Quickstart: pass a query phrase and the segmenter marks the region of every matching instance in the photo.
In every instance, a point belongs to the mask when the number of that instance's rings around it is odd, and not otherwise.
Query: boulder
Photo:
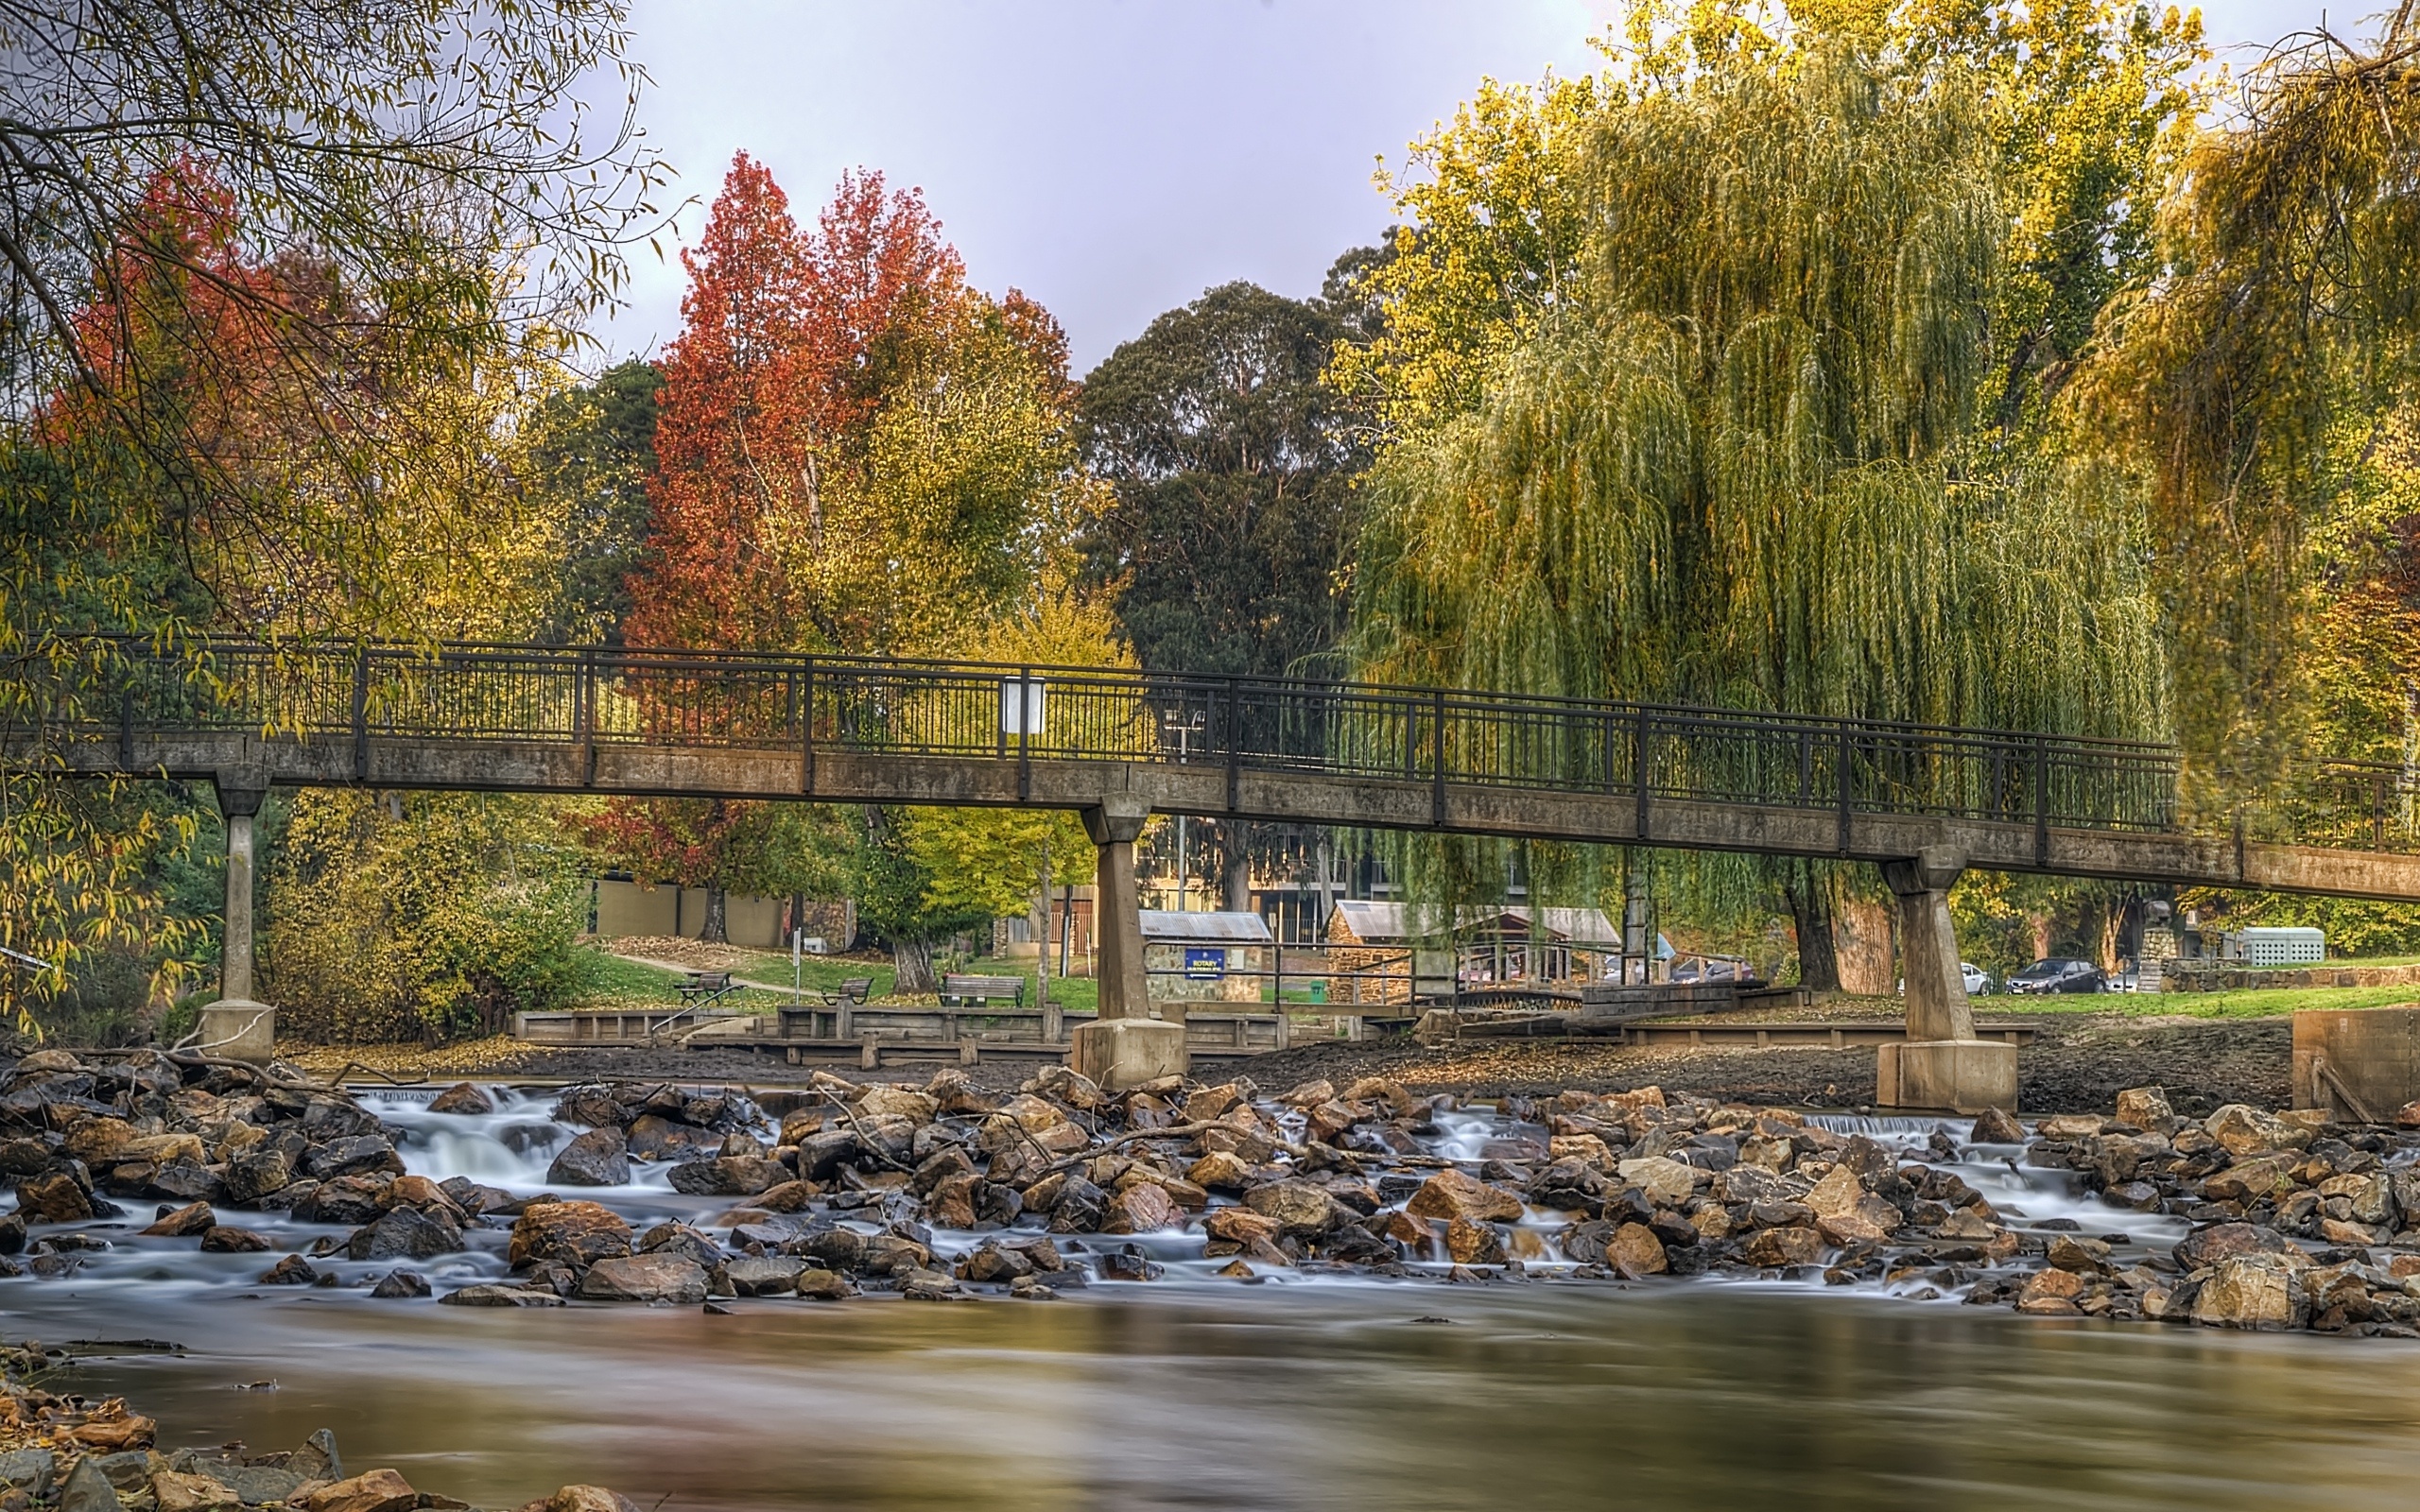
[[[725,1262],[720,1268],[720,1278],[733,1296],[749,1297],[794,1294],[799,1290],[799,1275],[806,1268],[804,1261],[787,1256],[740,1256]]]
[[[1480,1180],[1460,1170],[1446,1169],[1427,1178],[1405,1205],[1405,1211],[1414,1216],[1443,1219],[1461,1218],[1472,1223],[1516,1222],[1524,1213],[1523,1202],[1517,1194]]]
[[[87,1194],[65,1173],[55,1173],[33,1177],[16,1187],[17,1213],[27,1223],[84,1223],[94,1218],[96,1212]]]
[[[907,1118],[913,1124],[922,1125],[933,1122],[940,1110],[939,1099],[925,1092],[885,1084],[878,1084],[866,1089],[856,1104],[858,1116],[894,1116]]]
[[[0,1452],[0,1486],[23,1490],[35,1498],[47,1493],[56,1470],[57,1457],[51,1449],[35,1447]]]
[[[1247,1191],[1242,1201],[1247,1209],[1272,1221],[1285,1232],[1312,1236],[1322,1234],[1352,1216],[1326,1189],[1307,1181],[1289,1180],[1266,1184]]]
[[[227,1200],[241,1207],[257,1204],[261,1198],[291,1184],[296,1174],[291,1160],[282,1148],[263,1143],[241,1153],[227,1162],[223,1182]]]
[[[483,1283],[460,1288],[438,1299],[441,1304],[465,1306],[520,1308],[559,1307],[565,1305],[563,1298],[552,1293],[490,1283]]]
[[[2283,1330],[2300,1326],[2304,1319],[2304,1305],[2293,1277],[2297,1268],[2282,1254],[2238,1253],[2219,1261],[2193,1298],[2190,1314],[2194,1322],[2207,1326],[2257,1330]]]
[[[1242,1159],[1232,1152],[1214,1150],[1193,1162],[1186,1172],[1186,1179],[1207,1191],[1238,1192],[1248,1188],[1253,1171]]]
[[[188,1237],[204,1232],[216,1226],[216,1216],[207,1202],[197,1202],[165,1213],[140,1232],[147,1236]]]
[[[1678,1206],[1685,1202],[1697,1187],[1710,1179],[1709,1172],[1660,1155],[1618,1161],[1616,1170],[1621,1181],[1641,1188],[1658,1205]]]
[[[706,1299],[708,1274],[694,1261],[683,1255],[661,1253],[610,1258],[596,1263],[582,1278],[579,1295],[587,1299],[658,1304],[696,1304]]]
[[[202,1252],[220,1253],[266,1252],[272,1247],[267,1236],[253,1230],[227,1226],[214,1226],[202,1234],[199,1247]]]
[[[827,1181],[835,1177],[842,1165],[860,1160],[862,1148],[855,1133],[845,1127],[806,1132],[797,1142],[797,1173],[800,1178],[816,1181]]]
[[[2097,1114],[2052,1114],[2037,1120],[2035,1132],[2039,1138],[2055,1141],[2069,1141],[2097,1136],[2102,1132],[2108,1121]]]
[[[628,1185],[631,1177],[625,1138],[620,1128],[596,1126],[577,1137],[558,1154],[549,1168],[546,1179],[549,1185],[601,1187]]]
[[[2312,1138],[2309,1130],[2295,1126],[2265,1111],[2241,1104],[2230,1104],[2221,1107],[2204,1120],[2202,1127],[2230,1154],[2238,1158],[2262,1152],[2305,1148]]]
[[[2072,1315],[2081,1313],[2076,1301],[2086,1292],[2086,1282],[2082,1276],[2068,1270],[2048,1269],[2030,1276],[2018,1295],[2017,1307],[2019,1311],[2041,1315]]]
[[[2266,1227],[2241,1222],[2224,1222],[2195,1229],[2174,1247],[2174,1259],[2188,1273],[2216,1265],[2232,1257],[2247,1254],[2303,1255],[2302,1250],[2288,1238]]]
[[[373,1221],[385,1209],[384,1196],[389,1181],[378,1176],[354,1176],[322,1182],[296,1202],[291,1211],[302,1222],[360,1226]]]
[[[2163,1086],[2146,1086],[2119,1091],[2116,1102],[2116,1118],[2118,1123],[2148,1130],[2160,1128],[2175,1116]]]
[[[156,1512],[210,1512],[214,1509],[237,1508],[242,1504],[236,1492],[215,1478],[201,1473],[182,1473],[161,1469],[150,1477],[150,1488]],[[310,1503],[314,1512],[337,1512]],[[405,1507],[416,1506],[416,1498],[400,1504]]]
[[[1149,1233],[1182,1226],[1183,1213],[1162,1187],[1146,1180],[1128,1186],[1111,1198],[1108,1218],[1102,1232],[1121,1234]]]
[[[2013,1113],[1996,1108],[1987,1109],[1978,1117],[1970,1131],[1970,1143],[1991,1144],[2018,1144],[2024,1143],[2026,1137],[2022,1126]]]
[[[1627,1223],[1619,1226],[1605,1243],[1603,1263],[1634,1276],[1664,1273],[1670,1266],[1664,1244],[1649,1227],[1635,1223]]]
[[[290,1254],[284,1257],[259,1278],[259,1284],[305,1286],[315,1284],[320,1276],[318,1270],[302,1255]]]
[[[2202,1186],[2205,1195],[2213,1199],[2253,1201],[2295,1191],[2297,1184],[2293,1174],[2300,1161],[2290,1155],[2270,1154],[2242,1159],[2205,1178]]]
[[[509,1262],[516,1270],[542,1262],[553,1262],[579,1269],[604,1259],[627,1255],[631,1252],[631,1231],[627,1223],[610,1210],[593,1202],[574,1201],[535,1204],[525,1210],[512,1229],[508,1251]]]
[[[750,1196],[770,1190],[789,1179],[789,1173],[777,1161],[762,1157],[726,1156],[672,1166],[668,1179],[676,1190],[693,1195]]]
[[[377,1174],[401,1175],[405,1169],[389,1140],[378,1135],[357,1135],[337,1139],[310,1152],[305,1162],[308,1174],[325,1179],[348,1176]]]
[[[796,1280],[796,1293],[803,1297],[823,1300],[841,1299],[857,1295],[857,1288],[842,1275],[835,1271],[817,1268],[807,1268],[800,1272]]]
[[[666,1222],[650,1228],[637,1240],[635,1251],[643,1254],[668,1253],[685,1256],[709,1271],[721,1266],[726,1259],[720,1246],[707,1234],[684,1223]]]
[[[349,1236],[345,1251],[348,1258],[356,1261],[405,1259],[425,1260],[462,1249],[462,1230],[447,1216],[427,1214],[414,1209],[397,1208]]]
[[[1203,1223],[1204,1231],[1212,1241],[1236,1246],[1250,1247],[1255,1245],[1273,1245],[1283,1230],[1275,1218],[1243,1208],[1223,1207],[1210,1211]]]
[[[306,1512],[411,1512],[421,1504],[419,1495],[394,1469],[380,1469],[305,1493],[302,1503]],[[160,1512],[169,1512],[164,1503]]]
[[[491,1114],[495,1110],[495,1104],[489,1094],[473,1083],[465,1081],[455,1085],[438,1095],[428,1106],[428,1111],[436,1113],[470,1115]]]
[[[399,1267],[386,1274],[372,1289],[371,1295],[374,1299],[405,1299],[429,1297],[433,1291],[429,1281],[418,1272]]]
[[[1824,1246],[1823,1235],[1812,1228],[1789,1226],[1760,1229],[1750,1236],[1743,1247],[1743,1256],[1750,1264],[1767,1268],[1813,1264],[1821,1260]]]
[[[55,1512],[123,1512],[123,1504],[116,1490],[95,1457],[87,1456],[78,1460],[69,1471],[60,1489]]]
[[[2062,1233],[2053,1236],[2048,1245],[2045,1257],[2048,1265],[2056,1269],[2084,1276],[2103,1274],[2109,1269],[2110,1245],[2098,1239]]]
[[[561,1487],[549,1496],[526,1503],[517,1512],[642,1512],[630,1499],[609,1489],[594,1486],[579,1485]]]
[[[1507,1259],[1500,1233],[1492,1225],[1473,1221],[1456,1214],[1446,1222],[1445,1244],[1448,1256],[1456,1264],[1502,1264]]]

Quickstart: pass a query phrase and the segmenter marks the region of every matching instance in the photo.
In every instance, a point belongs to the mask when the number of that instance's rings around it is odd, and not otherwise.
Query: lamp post
[[[1181,812],[1177,817],[1177,912],[1187,912],[1187,886],[1189,879],[1187,850],[1187,816]],[[1165,731],[1175,736],[1179,747],[1179,763],[1184,765],[1189,757],[1189,739],[1202,730],[1202,714],[1197,711],[1188,721],[1182,721],[1174,714],[1164,716],[1163,727]]]

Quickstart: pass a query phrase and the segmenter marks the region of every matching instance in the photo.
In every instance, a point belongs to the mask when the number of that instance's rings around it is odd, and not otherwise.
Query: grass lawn
[[[1996,994],[1973,1000],[1977,1016],[1994,1018],[2014,1014],[2119,1014],[2135,1017],[2181,1015],[2216,1020],[2276,1017],[2309,1009],[2349,1010],[2420,1003],[2420,984],[2384,987],[2290,988],[2206,992],[2017,995]]]

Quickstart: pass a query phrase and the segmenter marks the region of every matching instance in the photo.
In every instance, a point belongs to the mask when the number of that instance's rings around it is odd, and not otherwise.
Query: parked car
[[[1756,981],[1754,968],[1745,959],[1714,955],[1685,954],[1675,958],[1668,969],[1667,980],[1672,983],[1702,983],[1733,982],[1746,984]]]
[[[1964,989],[1970,997],[1986,994],[1993,989],[1990,974],[1971,963],[1962,962],[1961,969]]]
[[[2106,975],[2100,967],[2082,959],[2046,958],[2035,962],[2011,976],[2006,983],[2006,989],[2013,993],[2083,993],[2106,991]]]

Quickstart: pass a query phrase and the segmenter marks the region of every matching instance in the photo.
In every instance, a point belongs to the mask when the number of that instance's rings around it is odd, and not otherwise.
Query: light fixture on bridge
[[[1028,675],[1002,679],[999,687],[1000,729],[1004,735],[1041,736],[1044,732],[1046,684],[1044,679]]]

